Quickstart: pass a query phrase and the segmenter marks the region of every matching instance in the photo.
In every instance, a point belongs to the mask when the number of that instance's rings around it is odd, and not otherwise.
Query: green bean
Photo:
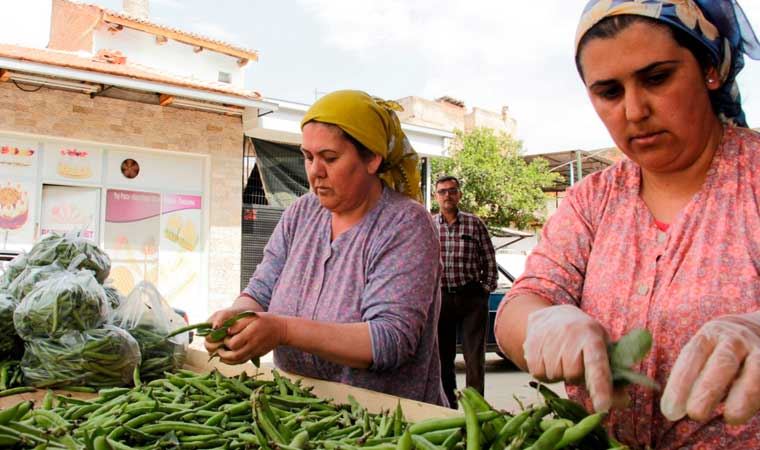
[[[18,411],[19,407],[23,402],[20,402],[11,407],[1,410],[0,411],[0,425],[4,425],[11,421],[15,419]]]
[[[455,446],[455,445],[461,441],[463,435],[462,431],[459,427],[447,437],[441,445],[444,449],[448,450],[452,450]]]
[[[465,417],[466,445],[466,450],[480,450],[481,444],[481,433],[480,424],[476,415],[475,411],[467,397],[460,395],[459,397],[460,403],[464,409]]]
[[[566,429],[561,439],[554,448],[557,449],[561,449],[575,443],[579,442],[600,425],[605,415],[604,413],[596,413],[586,417],[576,424]]]
[[[568,428],[573,426],[575,424],[572,420],[561,418],[550,418],[546,419],[543,419],[540,423],[539,427],[543,432],[554,426],[559,425],[563,425]]]
[[[496,439],[492,443],[489,450],[502,450],[504,447],[508,439],[512,438],[519,430],[522,424],[529,418],[533,411],[531,410],[526,410],[512,418],[502,427],[498,434]]]
[[[461,416],[459,417],[440,419],[427,419],[413,424],[409,429],[412,434],[420,434],[443,429],[460,428],[465,426],[465,416]],[[487,412],[477,413],[476,415],[478,422],[486,422],[494,419],[501,415],[495,411],[489,411]]]
[[[419,450],[440,450],[438,447],[426,439],[421,435],[410,435],[415,447]]]
[[[7,389],[0,391],[0,397],[4,397],[23,393],[34,392],[36,389],[32,387],[20,386],[22,387],[19,387]]]
[[[528,449],[531,450],[553,450],[555,446],[561,439],[567,427],[563,423],[559,423],[543,432],[540,436]]]

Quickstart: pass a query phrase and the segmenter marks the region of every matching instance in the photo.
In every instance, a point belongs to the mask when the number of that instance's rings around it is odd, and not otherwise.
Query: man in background
[[[441,282],[442,296],[438,335],[443,387],[452,408],[457,408],[455,367],[457,327],[461,326],[463,352],[466,370],[466,385],[484,393],[485,347],[488,323],[488,294],[496,288],[498,275],[494,248],[487,230],[482,220],[473,214],[460,211],[458,207],[462,195],[459,180],[452,176],[441,176],[435,183],[435,195],[441,212],[433,217],[439,228],[442,260],[444,270]]]

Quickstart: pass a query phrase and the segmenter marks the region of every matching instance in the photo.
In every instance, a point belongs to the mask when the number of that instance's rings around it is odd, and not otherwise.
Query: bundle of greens
[[[110,309],[102,287],[88,270],[66,271],[59,276],[40,282],[21,302],[15,310],[13,320],[17,333],[26,341],[39,337],[56,338],[70,331],[83,331],[101,326],[110,315]]]
[[[162,377],[165,371],[172,371],[182,367],[185,360],[188,338],[186,333],[171,339],[166,338],[167,334],[183,326],[184,322],[183,318],[176,313],[151,283],[143,281],[137,285],[114,313],[113,324],[129,331],[139,344],[142,356],[141,371],[143,378],[150,380]]]
[[[22,343],[13,326],[13,314],[16,307],[15,299],[7,293],[0,291],[0,360],[10,360],[20,358],[23,348]]]
[[[136,366],[140,363],[141,357],[138,344],[130,334],[117,327],[106,325],[101,328],[80,332],[68,332],[57,338],[46,339],[40,338],[25,342],[26,349],[21,365],[26,382],[37,387],[70,386],[80,386],[84,385],[101,387],[114,386],[122,386],[130,383]]]
[[[72,234],[61,235],[51,234],[37,242],[28,254],[28,264],[40,266],[51,264],[56,261],[63,267],[71,269],[72,261],[76,262],[73,268],[86,269],[92,270],[100,283],[104,282],[108,276],[111,264],[108,255],[89,240]]]
[[[25,296],[29,294],[39,282],[55,277],[64,273],[64,269],[57,263],[45,266],[28,266],[19,273],[8,288],[8,292],[18,301],[23,300]]]
[[[0,289],[7,289],[17,276],[26,268],[27,264],[27,254],[20,254],[8,263],[4,272],[0,278]]]

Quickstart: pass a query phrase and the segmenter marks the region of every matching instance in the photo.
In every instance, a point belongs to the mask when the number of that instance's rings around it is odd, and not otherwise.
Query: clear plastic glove
[[[523,350],[529,372],[537,379],[550,382],[563,380],[570,383],[578,383],[584,380],[591,397],[595,411],[599,412],[609,410],[613,400],[613,390],[611,372],[608,359],[607,346],[608,338],[606,332],[600,323],[576,307],[569,305],[560,305],[540,309],[533,312],[528,316],[526,335]]]
[[[731,424],[746,423],[760,408],[760,313],[724,316],[705,323],[680,352],[671,372],[660,405],[663,415],[671,421],[676,421],[687,415],[693,420],[702,421],[708,420],[718,404],[725,398],[724,420]]]

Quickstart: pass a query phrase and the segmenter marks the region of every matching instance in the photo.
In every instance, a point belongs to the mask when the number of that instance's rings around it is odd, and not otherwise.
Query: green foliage
[[[449,174],[457,177],[462,183],[463,194],[459,209],[478,215],[489,227],[510,227],[525,228],[529,223],[542,222],[546,197],[542,189],[552,186],[562,176],[549,170],[548,162],[540,158],[528,163],[519,155],[523,143],[503,133],[496,134],[492,128],[477,128],[468,133],[457,130],[451,150],[452,158],[437,158],[432,160],[432,170],[433,182],[438,176]]]

